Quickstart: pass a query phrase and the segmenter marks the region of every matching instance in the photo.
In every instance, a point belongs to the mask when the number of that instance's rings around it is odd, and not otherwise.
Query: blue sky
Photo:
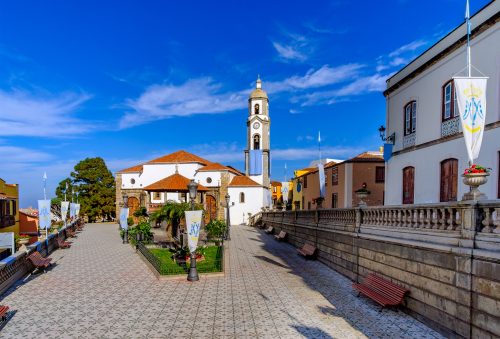
[[[21,206],[33,205],[43,195],[41,179],[45,170],[48,176],[48,195],[52,196],[58,182],[68,176],[75,164],[86,157],[102,156],[112,172],[183,148],[206,158],[243,169],[248,96],[259,73],[270,98],[272,173],[274,179],[283,180],[285,162],[290,177],[295,169],[304,167],[317,157],[317,132],[321,129],[323,157],[345,159],[364,151],[377,149],[381,144],[377,129],[385,120],[385,99],[381,93],[385,87],[385,80],[463,21],[465,0],[333,1],[274,1],[270,2],[216,1],[48,1],[18,1],[0,4],[0,177],[11,183],[20,183]],[[471,0],[471,14],[487,4],[488,0]]]

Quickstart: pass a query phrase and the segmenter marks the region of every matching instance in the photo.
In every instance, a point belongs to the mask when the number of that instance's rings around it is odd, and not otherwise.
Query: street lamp
[[[228,193],[225,195],[225,199],[227,210],[227,214],[226,221],[227,225],[226,236],[226,240],[230,240],[230,196]]]
[[[199,278],[196,266],[196,251],[195,251],[191,253],[190,254],[190,266],[188,275],[187,280],[190,281],[197,281],[200,279]],[[187,186],[189,192],[189,196],[191,204],[191,210],[194,211],[195,203],[196,196],[197,196],[198,185],[193,178]]]
[[[380,137],[382,140],[383,141],[394,145],[395,141],[395,133],[391,134],[390,136],[386,137],[386,133],[385,135],[386,130],[385,126],[381,125],[378,130],[380,135]]]
[[[127,224],[127,228],[124,231],[123,243],[127,243],[129,242],[128,237],[128,226]],[[123,200],[124,204],[123,208],[128,208],[128,198],[127,194],[124,193],[123,196]],[[126,221],[128,223],[128,217]]]

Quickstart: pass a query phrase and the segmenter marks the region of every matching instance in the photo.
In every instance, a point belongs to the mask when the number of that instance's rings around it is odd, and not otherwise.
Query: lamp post
[[[124,231],[123,243],[127,243],[129,242],[128,237],[128,224],[127,227]],[[123,200],[124,204],[123,208],[128,208],[128,196],[125,194],[123,194]],[[128,223],[128,217],[126,222]]]
[[[191,253],[190,254],[190,266],[188,275],[187,280],[190,281],[197,281],[200,279],[199,278],[196,265],[196,251],[195,251]],[[189,191],[189,195],[191,206],[191,210],[194,211],[194,206],[197,193],[198,185],[194,180],[193,178],[187,186]]]
[[[230,224],[231,226],[230,219],[230,195],[227,193],[225,196],[225,200],[227,209],[226,214],[227,212],[226,221],[227,225],[226,236],[226,240],[230,240]]]
[[[390,136],[386,137],[386,130],[385,126],[381,125],[378,130],[380,135],[380,137],[382,140],[383,141],[394,145],[395,141],[395,133],[392,133]]]

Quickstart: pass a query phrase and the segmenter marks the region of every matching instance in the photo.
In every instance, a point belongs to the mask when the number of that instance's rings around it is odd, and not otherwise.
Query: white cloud
[[[307,148],[298,148],[276,149],[272,149],[272,156],[273,160],[307,160],[316,159],[318,156],[318,151],[317,147],[309,147]],[[363,151],[363,147],[337,146],[338,147],[331,146],[326,147],[321,148],[322,157],[329,158],[349,158],[355,156]]]
[[[272,41],[273,46],[277,52],[279,57],[278,60],[285,62],[302,62],[306,61],[314,49],[310,41],[306,36],[289,32],[284,29],[281,30],[285,36],[285,41],[280,42],[278,41]]]
[[[91,97],[86,94],[79,94],[69,93],[56,96],[38,95],[20,90],[14,90],[9,92],[0,90],[0,130],[0,136],[23,136],[54,137],[71,136],[84,133],[95,127],[92,123],[86,122],[74,116],[75,112]]]
[[[377,72],[378,72],[408,64],[410,62],[421,52],[422,48],[428,45],[430,41],[419,39],[399,47],[386,55],[379,56],[377,59],[377,64],[376,68]]]
[[[169,84],[153,85],[149,87],[136,99],[130,99],[126,101],[126,106],[134,110],[125,114],[119,123],[120,128],[125,128],[146,123],[151,121],[168,118],[176,116],[189,116],[197,114],[206,114],[223,113],[239,109],[246,107],[246,97],[244,93],[234,92],[230,92],[220,93],[221,85],[214,82],[211,78],[206,77],[204,78],[192,79],[179,86]]]
[[[428,44],[428,42],[423,40],[416,40],[404,45],[400,47],[388,54],[389,57],[396,57],[408,52],[413,52],[420,48],[420,47],[424,46]]]
[[[287,45],[277,42],[273,42],[273,46],[276,50],[281,58],[285,60],[301,61],[301,62],[306,60],[307,56],[299,50],[299,46]]]

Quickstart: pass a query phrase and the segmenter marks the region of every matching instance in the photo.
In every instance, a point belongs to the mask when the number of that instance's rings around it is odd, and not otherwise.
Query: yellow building
[[[304,204],[302,192],[304,186],[303,177],[304,175],[316,170],[316,168],[303,168],[305,169],[295,170],[294,173],[294,177],[291,183],[293,188],[292,199],[292,210],[299,210],[304,209]]]
[[[7,184],[4,180],[0,178],[0,232],[13,232],[17,235],[19,235],[19,188],[17,184]]]

